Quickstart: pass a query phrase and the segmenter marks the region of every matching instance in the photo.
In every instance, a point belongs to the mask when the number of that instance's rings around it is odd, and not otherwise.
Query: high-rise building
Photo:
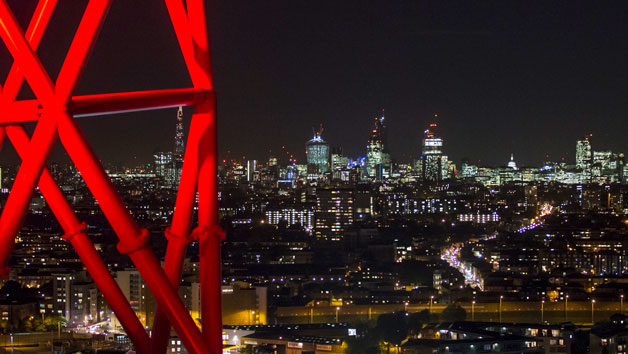
[[[247,163],[247,181],[249,182],[253,182],[257,168],[257,161],[255,160],[248,160]]]
[[[183,110],[181,105],[178,110],[177,117],[177,121],[175,131],[175,136],[173,157],[174,171],[174,180],[175,188],[178,187],[182,169],[184,157],[185,147],[184,137],[183,122]]]
[[[336,147],[331,149],[331,157],[330,161],[331,169],[330,167],[332,180],[337,180],[348,181],[351,168],[349,166],[349,158],[343,154],[341,147]]]
[[[386,136],[386,128],[384,124],[384,116],[383,111],[381,117],[375,117],[375,126],[372,132],[372,134],[368,141],[367,147],[366,166],[366,170],[368,177],[382,179],[384,173],[390,173],[390,156],[387,151]]]
[[[462,178],[475,178],[478,174],[478,168],[476,165],[472,165],[465,163],[462,164],[461,172]]]
[[[317,204],[315,214],[315,233],[317,238],[321,240],[334,241],[341,241],[346,230],[353,224],[354,206],[354,193],[353,189],[345,188],[334,188],[328,187],[326,188],[318,188],[316,191]]]
[[[329,163],[330,151],[329,144],[322,139],[322,134],[323,130],[322,126],[317,132],[315,129],[313,138],[306,143],[307,164],[317,167],[319,173],[324,173],[328,172],[329,168]]]
[[[173,156],[172,152],[156,152],[153,156],[154,160],[155,170],[155,174],[163,180],[164,184],[169,187],[174,185],[175,181],[175,172],[173,160]]]
[[[303,208],[288,207],[284,208],[281,208],[266,210],[265,215],[268,225],[278,225],[281,221],[285,221],[288,226],[299,225],[308,232],[311,231],[314,225],[314,210],[309,208]]]
[[[115,280],[122,292],[129,301],[131,307],[142,323],[146,326],[148,326],[154,318],[154,310],[155,312],[154,299],[151,295],[137,269],[133,268],[128,268],[116,272]]]
[[[442,146],[443,148],[443,139],[437,135],[437,124],[434,122],[429,125],[428,129],[425,129],[422,149],[423,155],[421,156],[422,172],[422,176],[423,180],[434,181],[439,181],[448,177],[443,171],[447,171],[447,157],[443,155]],[[435,118],[439,117],[435,114]]]
[[[599,166],[603,169],[610,169],[613,161],[613,153],[610,151],[593,151],[593,164],[599,164]]]
[[[67,272],[61,272],[59,273],[52,273],[53,298],[55,301],[53,305],[53,309],[56,315],[61,315],[67,318],[70,318],[71,300],[71,285],[74,279],[73,273]]]
[[[576,168],[583,170],[590,170],[593,161],[593,156],[591,148],[590,139],[589,141],[590,135],[581,140],[577,140],[576,153]]]
[[[347,156],[343,155],[343,152],[341,147],[336,147],[331,149],[331,170],[343,169],[347,168],[347,166],[349,163],[349,159]]]

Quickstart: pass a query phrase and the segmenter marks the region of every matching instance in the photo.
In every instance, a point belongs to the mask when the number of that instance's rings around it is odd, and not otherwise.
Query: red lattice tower
[[[8,262],[16,235],[22,224],[32,195],[37,185],[64,230],[64,239],[71,243],[135,346],[139,353],[165,353],[168,344],[171,323],[190,353],[221,353],[220,260],[220,241],[223,235],[218,226],[217,205],[215,97],[212,84],[204,0],[164,0],[193,84],[191,88],[74,96],[75,90],[112,0],[89,0],[55,84],[35,52],[58,0],[40,0],[26,32],[21,29],[5,0],[0,0],[0,36],[15,61],[0,92],[0,143],[6,135],[23,160],[0,218],[0,277],[9,275]],[[195,110],[191,123],[171,226],[165,230],[168,242],[164,269],[147,243],[149,233],[136,224],[75,121],[77,116],[171,107],[194,104]],[[158,307],[150,338],[87,236],[85,223],[80,222],[45,165],[58,137],[119,239],[118,250],[130,257],[156,299]],[[186,246],[192,239],[199,242],[201,268],[200,272],[202,297],[201,312],[203,328],[201,332],[176,293]],[[16,101],[16,97],[25,79],[37,99]],[[198,226],[191,231],[192,213],[198,192]],[[27,121],[37,121],[33,135],[29,138],[22,124]]]

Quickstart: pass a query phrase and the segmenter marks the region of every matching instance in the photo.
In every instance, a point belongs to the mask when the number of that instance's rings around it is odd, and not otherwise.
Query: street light
[[[434,296],[431,296],[430,299],[430,305],[429,310],[431,314],[432,310]]]
[[[620,296],[620,314],[623,314],[623,302],[624,296],[622,293]]]
[[[592,301],[591,299],[591,314],[592,326],[594,323],[594,308],[596,301],[594,298]]]
[[[544,324],[544,305],[545,301],[543,299],[541,302],[541,324]]]
[[[336,307],[335,318],[336,323],[338,323],[338,315],[340,308],[341,307]]]
[[[251,311],[251,315],[253,319],[253,324],[256,324],[255,311]]]
[[[404,304],[404,310],[407,314],[408,310],[408,308],[407,310],[409,304],[410,303],[406,302]]]
[[[503,296],[500,296],[499,303],[499,322],[502,322],[502,306]]]
[[[472,305],[471,309],[472,315],[472,321],[476,320],[475,319],[474,313],[476,301],[472,301]]]
[[[565,312],[564,314],[565,318],[565,322],[567,322],[568,306],[568,300],[569,296],[567,295],[565,295],[565,306],[564,310]]]

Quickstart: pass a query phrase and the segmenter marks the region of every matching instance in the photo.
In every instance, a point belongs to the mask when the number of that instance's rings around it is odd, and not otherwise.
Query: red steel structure
[[[113,0],[89,0],[55,83],[35,53],[58,0],[39,0],[26,32],[20,27],[6,1],[0,0],[0,36],[14,60],[4,85],[0,87],[0,143],[7,138],[15,147],[22,161],[5,206],[0,215],[0,276],[6,277],[10,271],[8,264],[17,233],[21,227],[34,191],[37,186],[64,230],[63,239],[70,242],[118,318],[139,353],[166,353],[171,324],[191,354],[222,353],[221,304],[220,241],[224,236],[218,225],[217,205],[215,96],[212,83],[204,1],[197,0],[164,0],[193,85],[189,88],[74,96],[76,87]],[[76,122],[76,117],[141,110],[174,107],[192,104],[195,108],[187,141],[181,177],[171,224],[165,231],[168,246],[163,270],[148,243],[148,230],[138,227]],[[57,138],[61,142],[119,239],[117,250],[129,256],[159,304],[150,338],[88,237],[86,224],[80,221],[45,165]],[[200,261],[202,333],[176,293],[187,244],[192,241],[199,241]],[[37,99],[15,101],[24,80],[30,86]],[[37,121],[34,133],[29,137],[21,123]],[[198,200],[198,226],[191,228],[195,201]]]

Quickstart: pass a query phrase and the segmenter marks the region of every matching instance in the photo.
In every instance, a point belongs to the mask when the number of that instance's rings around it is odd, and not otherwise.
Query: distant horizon
[[[472,165],[497,167],[506,166],[510,159],[510,155],[514,153],[514,159],[518,167],[540,167],[546,161],[561,162],[563,157],[568,165],[575,164],[575,158],[576,142],[589,134],[583,134],[564,149],[566,153],[557,157],[553,156],[536,158],[537,162],[527,163],[522,162],[517,151],[503,150],[504,158],[501,163],[495,159],[488,160],[480,158],[454,156],[448,152],[448,137],[439,126],[439,135],[443,140],[443,152],[459,169],[464,159],[468,160]],[[163,152],[174,151],[174,128],[175,118],[172,116],[172,128],[173,134],[171,142],[164,140],[161,145],[156,145],[153,149],[147,148],[143,150],[153,151],[149,153],[135,154],[131,152],[125,158],[108,160],[102,159],[105,164],[109,164],[119,167],[133,167],[143,164],[153,163],[152,154],[159,151]],[[219,147],[219,161],[225,160],[229,156],[237,161],[242,161],[242,157],[246,157],[246,160],[255,160],[263,162],[267,162],[270,157],[278,157],[287,151],[282,149],[282,142],[275,142],[279,149],[258,149],[256,153],[241,155],[229,154],[227,150]],[[346,151],[357,151],[357,147],[350,147],[330,141],[325,135],[331,130],[324,126],[322,138],[331,148],[340,147],[343,151],[343,155],[353,159],[366,157],[366,146],[369,135],[365,136],[361,154],[352,155]],[[412,157],[402,153],[400,157],[391,152],[391,159],[396,163],[410,163],[420,157],[423,129],[416,136],[416,153]],[[8,140],[3,143],[4,153],[0,158],[0,164],[18,164],[19,160]],[[65,152],[61,150],[58,143],[51,154],[50,162],[65,164],[71,163]],[[299,151],[289,151],[297,160],[297,164],[303,164],[306,156],[305,151],[305,143],[310,140],[311,136],[304,135],[302,147]],[[611,151],[615,153],[624,153],[624,151],[610,149],[596,144],[596,137],[594,133],[591,140],[592,151]],[[191,114],[191,108],[188,107],[184,116],[186,140]],[[393,140],[389,132],[388,141]],[[79,122],[86,118],[78,118]],[[6,152],[7,147],[12,154]],[[385,121],[390,122],[389,117]]]
[[[628,10],[628,2],[617,2],[604,6],[591,2],[466,2],[372,1],[367,6],[358,0],[313,3],[297,0],[263,2],[208,0],[207,5],[214,81],[218,102],[218,146],[221,159],[229,149],[233,155],[263,158],[268,150],[277,150],[284,146],[301,160],[312,126],[325,125],[324,137],[333,146],[342,146],[348,156],[364,156],[373,118],[385,107],[391,155],[401,162],[419,156],[421,132],[437,112],[447,155],[458,163],[464,158],[490,165],[504,164],[513,152],[519,165],[538,165],[548,153],[554,161],[574,153],[576,139],[593,132],[596,150],[626,151],[628,104],[628,27],[623,16]],[[165,4],[155,2],[136,9],[114,1],[77,91],[77,95],[190,86],[191,82],[171,26],[158,25],[168,16]],[[154,149],[170,149],[177,109],[78,119],[79,123],[101,160],[119,163],[149,162]],[[50,19],[53,32],[45,33],[40,48],[43,63],[50,72],[57,73],[82,10],[70,3],[58,3],[59,11],[69,15]],[[37,2],[25,1],[10,4],[21,23],[28,21]],[[0,54],[5,59],[0,76],[6,75],[11,62],[9,53],[3,49]],[[51,157],[62,162],[64,154],[55,149]],[[20,99],[32,97],[26,88],[20,94]],[[191,109],[187,108],[184,115],[189,122]]]

